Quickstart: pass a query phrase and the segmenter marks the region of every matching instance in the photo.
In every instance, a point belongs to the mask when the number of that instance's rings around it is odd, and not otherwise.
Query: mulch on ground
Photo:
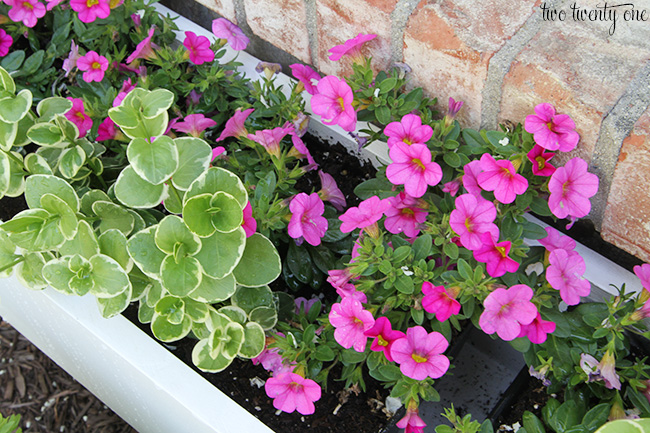
[[[55,433],[59,432],[82,433],[131,433],[136,431],[43,353],[7,323],[0,318],[0,413],[6,417],[13,414],[21,415],[20,425],[24,433]]]

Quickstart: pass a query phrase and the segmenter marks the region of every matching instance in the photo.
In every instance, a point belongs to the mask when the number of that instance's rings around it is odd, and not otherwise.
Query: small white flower
[[[509,144],[509,140],[508,137],[505,137],[499,141],[499,145],[500,144],[503,146],[507,146]]]
[[[377,87],[374,93],[374,97],[378,97],[379,95],[380,89],[378,88]]]
[[[544,271],[544,265],[540,262],[539,262],[528,265],[524,272],[528,275],[529,275],[534,272],[538,275],[541,275]]]
[[[402,266],[401,269],[403,271],[404,275],[408,276],[412,276],[414,274],[413,272],[409,270],[407,266]]]

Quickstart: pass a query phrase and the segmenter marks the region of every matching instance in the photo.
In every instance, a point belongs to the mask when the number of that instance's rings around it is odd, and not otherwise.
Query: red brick
[[[650,191],[648,187],[650,183],[650,109],[643,114],[628,137],[624,140],[610,190],[601,233],[605,240],[635,255],[645,261],[650,263]]]
[[[256,35],[277,47],[295,56],[304,62],[311,63],[308,32],[306,24],[306,14],[304,0],[246,0],[245,5],[248,24]]]
[[[373,66],[376,70],[388,68],[390,61],[390,39],[391,19],[390,14],[398,0],[356,0],[352,1],[322,0],[317,0],[317,18],[319,50],[318,56],[320,69],[324,74],[342,76],[349,75],[352,71],[350,58],[344,57],[336,62],[329,60],[329,49],[334,46],[342,44],[347,40],[356,36],[360,33],[373,33],[379,36],[367,43],[363,52],[373,57]]]
[[[195,0],[199,3],[203,5],[209,9],[215,12],[234,23],[237,24],[235,13],[234,0]]]

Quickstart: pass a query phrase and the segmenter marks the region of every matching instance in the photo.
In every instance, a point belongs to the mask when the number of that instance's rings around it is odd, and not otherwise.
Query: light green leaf
[[[16,254],[16,245],[9,239],[9,235],[5,231],[0,230],[0,268],[5,268],[3,267],[9,266],[22,256]],[[12,272],[13,268],[9,267],[2,272],[0,272],[0,278],[4,278],[9,276]]]
[[[239,203],[243,210],[248,201],[248,194],[241,180],[233,173],[227,170],[217,167],[210,167],[207,171],[203,172],[190,186],[185,196],[184,203],[193,196],[206,193],[213,194],[218,191],[223,191],[233,196]]]
[[[212,156],[212,151],[210,146],[203,139],[192,137],[182,137],[174,139],[178,152],[178,167],[172,178],[172,184],[177,188],[181,190],[187,190],[193,181],[202,173],[208,169]]]
[[[165,296],[157,302],[154,308],[156,314],[163,316],[172,324],[176,325],[181,324],[185,315],[185,303],[181,298],[173,296]]]
[[[186,297],[184,300],[185,304],[185,314],[191,318],[193,322],[206,322],[209,317],[209,307],[204,303],[195,301]]]
[[[139,213],[132,209],[131,209],[126,208],[127,212],[134,218],[134,226],[131,233],[135,233],[145,228],[146,226],[144,219]]]
[[[161,274],[163,287],[173,295],[181,297],[186,296],[200,284],[202,275],[201,267],[197,259],[191,256],[180,256],[176,261],[172,255],[168,255],[163,261],[161,265]]]
[[[46,263],[42,268],[43,276],[50,286],[51,286],[56,290],[65,294],[73,294],[73,292],[69,286],[69,281],[76,275],[67,267],[70,260],[70,255],[59,259],[52,260]]]
[[[28,139],[41,146],[52,147],[64,147],[68,145],[68,142],[64,141],[64,135],[60,128],[56,125],[49,123],[37,123],[31,126],[27,132]]]
[[[151,324],[152,331],[155,337],[164,342],[171,342],[179,340],[187,335],[191,329],[192,320],[188,317],[184,317],[182,323],[178,324],[173,324],[168,321],[166,316],[159,315],[154,312]]]
[[[122,129],[125,135],[130,138],[143,138],[147,139],[151,137],[158,137],[164,135],[168,122],[168,116],[167,111],[153,118],[149,119],[142,118],[135,128],[131,128],[123,127]]]
[[[232,273],[244,252],[246,241],[246,237],[244,229],[240,228],[232,232],[226,233],[216,232],[208,238],[201,238],[202,248],[195,256],[199,261],[203,269],[204,273],[213,278],[223,278],[227,275]]]
[[[30,109],[32,105],[32,93],[27,89],[23,89],[14,97],[10,96],[8,97],[0,98],[0,120],[9,123],[16,123],[24,117]]]
[[[159,224],[155,234],[155,242],[159,249],[168,254],[194,255],[200,250],[201,246],[200,238],[191,232],[180,217],[173,215],[168,215]],[[179,253],[178,248],[183,248]]]
[[[58,115],[63,115],[72,108],[73,104],[69,99],[61,97],[50,97],[40,101],[36,107],[36,111],[40,118],[40,122],[48,122],[53,119]]]
[[[160,279],[160,275],[161,265],[166,256],[163,252],[158,249],[155,242],[155,231],[158,226],[151,226],[133,235],[127,242],[127,249],[131,257],[143,273],[151,278]]]
[[[263,306],[258,307],[249,312],[249,319],[251,322],[255,322],[259,324],[264,330],[268,330],[272,328],[276,325],[278,319],[277,314],[277,310],[273,307]]]
[[[176,146],[171,138],[167,136],[159,136],[151,143],[150,139],[138,138],[134,138],[127,148],[127,155],[128,159],[136,173],[145,180],[155,185],[161,184],[169,179],[176,170],[178,166],[179,155]]]
[[[92,278],[95,283],[92,294],[99,298],[108,298],[113,297],[125,291],[130,288],[130,281],[127,274],[117,261],[111,258],[102,254],[98,254],[90,259],[92,270]]]
[[[11,177],[10,165],[9,158],[6,153],[0,151],[0,199],[6,193],[9,188],[10,181]]]
[[[264,286],[260,287],[238,287],[235,293],[231,299],[232,304],[239,307],[249,314],[256,308],[262,306],[270,307],[274,306],[273,298],[273,294],[268,286]]]
[[[118,200],[129,207],[136,208],[151,208],[160,204],[167,194],[167,185],[163,184],[155,185],[143,179],[137,174],[132,166],[127,166],[120,174],[115,184],[115,194]]]
[[[76,213],[79,209],[79,200],[76,193],[70,184],[58,177],[50,175],[32,175],[27,178],[25,185],[25,198],[28,205],[32,209],[41,207],[41,197],[48,193],[56,196],[61,199]]]
[[[186,202],[182,210],[183,216],[188,228],[197,235],[203,237],[207,237],[213,234],[216,229],[213,223],[212,215],[209,212],[212,195],[205,193],[193,197]]]
[[[125,99],[121,105],[117,107],[113,107],[108,110],[108,114],[112,121],[116,124],[122,128],[136,128],[139,123],[139,117],[137,111],[131,107],[126,104],[125,105],[126,99],[134,92],[130,92]]]
[[[261,326],[258,323],[250,322],[245,324],[244,333],[244,342],[239,351],[238,355],[244,358],[250,359],[260,355],[265,346],[265,333]]]
[[[59,252],[62,256],[78,254],[82,257],[89,259],[100,252],[99,246],[94,232],[89,223],[84,220],[80,220],[78,223],[77,231],[75,235],[71,240],[67,240],[60,248]]]
[[[174,93],[168,90],[159,88],[146,94],[142,99],[142,113],[145,118],[150,119],[155,117],[162,113],[166,112],[173,103],[175,98]]]
[[[238,284],[249,287],[263,286],[275,280],[279,275],[281,271],[280,257],[272,242],[259,233],[256,233],[246,239],[246,245],[243,256],[235,268],[233,272]]]
[[[6,196],[13,197],[17,197],[23,194],[25,190],[25,180],[22,161],[23,159],[22,155],[17,152],[13,151],[9,152],[13,157],[9,158],[10,170],[10,177],[9,186],[5,194]]]
[[[129,289],[118,295],[113,297],[107,298],[97,298],[97,302],[101,313],[104,318],[110,318],[115,316],[121,313],[127,308],[131,301],[131,290]]]
[[[127,251],[127,238],[121,231],[114,229],[110,229],[101,234],[98,239],[99,248],[102,254],[113,259],[127,272],[131,270],[133,263]]]
[[[63,150],[59,164],[59,170],[64,177],[70,179],[75,177],[86,161],[86,153],[79,147],[74,147]]]
[[[188,294],[189,297],[197,301],[205,303],[212,303],[221,302],[227,300],[235,293],[236,287],[236,282],[234,277],[231,273],[220,279],[216,279],[204,274],[198,287]]]
[[[82,213],[89,216],[96,215],[92,209],[93,202],[100,201],[111,202],[111,200],[107,194],[103,191],[99,190],[90,190],[84,194],[81,198],[80,208]]]
[[[149,306],[141,299],[139,303],[138,310],[138,320],[144,324],[149,323],[152,321],[154,314],[154,308]]]
[[[212,224],[218,231],[226,233],[237,229],[243,223],[243,214],[242,209],[237,200],[231,195],[227,193],[219,191],[213,195],[210,204],[210,209]]]
[[[2,67],[0,67],[0,83],[1,89],[13,94],[16,89],[14,81],[10,74]],[[24,51],[22,56],[24,59]],[[22,58],[20,62],[22,63]]]
[[[192,352],[192,361],[196,367],[203,371],[207,372],[216,373],[224,370],[232,363],[232,359],[227,358],[222,354],[218,354],[215,358],[211,357],[209,344],[207,339],[203,340],[200,340],[195,346]]]
[[[52,175],[52,169],[44,158],[40,155],[36,153],[29,153],[24,160],[25,167],[27,171],[31,174],[37,174]]]
[[[247,316],[246,312],[242,309],[236,306],[232,305],[222,307],[217,311],[221,314],[225,315],[233,321],[243,325],[247,322]]]
[[[14,144],[18,131],[18,123],[11,123],[0,121],[0,150],[9,151]]]
[[[111,229],[116,229],[127,235],[131,232],[134,226],[134,217],[125,209],[123,207],[112,202],[102,201],[97,201],[92,204],[92,210],[100,219],[99,231],[102,233]]]
[[[29,253],[24,255],[25,260],[16,266],[16,276],[21,284],[32,289],[40,290],[45,288],[48,284],[44,278],[42,269],[45,264],[45,260],[41,253]]]
[[[182,205],[182,190],[180,193],[176,190],[172,188],[169,188],[167,197],[164,199],[163,204],[165,208],[169,213],[176,214],[183,214]]]
[[[13,145],[16,146],[23,146],[32,143],[27,136],[27,132],[35,123],[35,116],[31,112],[27,112],[29,113],[18,122],[18,130]]]
[[[60,198],[52,194],[48,193],[41,196],[41,202],[42,208],[49,212],[52,215],[58,216],[58,226],[66,240],[70,240],[73,239],[77,231],[78,222],[75,213],[67,204],[67,203]]]

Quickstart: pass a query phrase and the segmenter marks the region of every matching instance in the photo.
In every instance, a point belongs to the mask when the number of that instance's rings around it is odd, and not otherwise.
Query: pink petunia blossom
[[[67,99],[73,102],[73,107],[63,115],[74,124],[78,128],[79,132],[79,138],[83,138],[92,127],[93,123],[92,119],[86,115],[84,107],[84,103],[82,99],[69,97]]]
[[[521,330],[518,337],[528,337],[532,344],[538,344],[544,343],[547,339],[547,335],[553,333],[556,328],[555,322],[543,320],[539,311],[536,318],[528,325],[521,325]]]
[[[477,180],[480,187],[487,191],[494,191],[495,198],[500,202],[506,204],[512,203],[518,195],[525,193],[528,187],[528,181],[522,176],[517,173],[512,163],[508,160],[495,160],[489,153],[484,153],[480,160],[480,166],[483,172],[478,175]]]
[[[245,123],[250,114],[254,112],[254,108],[250,108],[242,111],[239,107],[228,121],[227,121],[223,131],[220,135],[215,141],[219,142],[229,137],[234,137],[238,138],[245,137],[249,134],[245,126]]]
[[[291,219],[288,225],[288,235],[297,240],[302,237],[311,245],[315,246],[320,245],[321,239],[326,233],[328,226],[328,222],[326,218],[322,216],[324,209],[324,205],[318,194],[314,193],[308,195],[305,193],[299,193],[293,197],[289,206],[291,213],[292,211]]]
[[[556,114],[555,109],[551,104],[543,103],[535,107],[535,115],[530,115],[526,117],[524,127],[527,132],[532,133],[535,141],[539,146],[552,151],[558,150],[562,152],[569,152],[575,148],[579,140],[579,135],[575,130],[575,124],[571,118],[565,114]]]
[[[345,197],[339,188],[334,178],[328,174],[319,169],[318,173],[322,187],[318,192],[318,194],[323,201],[328,201],[339,211],[343,211],[347,204]]]
[[[393,359],[390,353],[391,348],[394,342],[399,339],[405,337],[404,333],[397,330],[393,330],[390,320],[386,317],[382,316],[376,320],[372,328],[365,331],[365,335],[369,337],[375,337],[371,344],[371,350],[377,352],[383,352],[386,358],[389,362],[393,362]]]
[[[336,288],[340,288],[345,286],[353,276],[348,268],[341,270],[337,269],[329,270],[328,273],[328,277],[326,281]]]
[[[308,314],[313,306],[319,301],[318,297],[313,296],[309,300],[303,297],[298,297],[294,299],[295,306],[296,306],[295,310],[295,314],[300,314],[301,310],[304,314]],[[319,311],[320,313],[320,306]]]
[[[35,26],[38,20],[44,16],[46,12],[46,8],[43,4],[36,0],[10,0],[4,2],[11,7],[8,13],[8,17],[15,22],[22,22],[27,27],[31,28]]]
[[[243,210],[243,218],[242,227],[245,231],[246,237],[252,236],[256,231],[257,227],[257,223],[252,214],[252,207],[250,201],[246,205]]]
[[[338,217],[342,222],[340,229],[344,234],[358,228],[362,229],[376,223],[383,216],[387,209],[391,206],[389,202],[378,198],[377,196],[373,196],[361,202],[358,207],[351,207],[342,215]]]
[[[567,218],[565,217],[580,218],[586,216],[591,210],[590,198],[597,193],[599,180],[597,176],[587,171],[588,167],[587,162],[577,157],[570,160],[562,167],[557,168],[549,180],[548,188],[550,192],[549,203],[549,208],[554,215],[559,218]]]
[[[336,328],[334,334],[335,340],[343,347],[347,349],[352,348],[358,352],[364,352],[368,338],[364,333],[372,328],[375,322],[373,315],[369,311],[365,310],[359,301],[350,297],[344,297],[340,303],[336,303],[332,305],[329,315],[329,322]]]
[[[650,292],[650,264],[645,264],[641,265],[637,265],[632,268],[635,274],[641,281],[642,286],[648,291]]]
[[[124,81],[121,88],[113,102],[113,107],[116,107],[120,105],[129,92],[135,88],[136,88],[136,85],[132,84],[131,79],[132,78],[128,78],[128,79]]]
[[[478,262],[486,263],[486,269],[489,275],[494,278],[500,277],[509,272],[516,272],[519,267],[519,263],[512,259],[508,255],[511,248],[511,241],[496,242],[497,237],[488,232],[481,234],[482,246],[473,251],[474,257]]]
[[[414,144],[409,146],[404,143],[397,143],[390,150],[389,154],[390,158],[393,162],[389,164],[386,170],[386,175],[389,181],[395,185],[404,185],[406,193],[413,197],[419,198],[424,195],[428,187],[438,184],[442,178],[442,171],[439,165],[435,162],[433,162],[430,150],[424,144]]]
[[[100,82],[103,80],[105,72],[108,68],[108,61],[106,57],[100,55],[94,51],[89,51],[85,56],[81,56],[77,61],[77,66],[80,71],[84,71],[83,76],[83,80],[88,83],[95,81]]]
[[[314,167],[318,166],[308,149],[306,145],[300,137],[296,134],[294,125],[287,122],[285,126],[289,131],[291,138],[293,146],[287,155],[302,159],[306,158],[309,165]]]
[[[529,325],[537,316],[538,311],[536,307],[531,301],[533,295],[533,291],[529,286],[522,284],[512,286],[508,289],[498,288],[489,294],[484,301],[484,310],[479,319],[479,324],[482,330],[488,334],[492,334],[496,332],[500,338],[506,341],[510,341],[519,336],[522,325]]]
[[[461,307],[460,303],[443,286],[434,286],[432,283],[424,281],[422,287],[422,292],[424,296],[422,299],[422,306],[424,310],[435,315],[437,320],[443,322],[453,315],[459,314]]]
[[[60,4],[63,3],[64,0],[46,0],[47,5],[46,7],[47,11],[50,11]]]
[[[443,186],[442,191],[445,192],[449,193],[452,197],[456,196],[460,188],[461,183],[459,179],[445,183]]]
[[[339,296],[343,299],[348,298],[348,297],[362,303],[367,303],[367,297],[365,293],[356,289],[353,283],[346,283],[340,287],[336,287],[336,291]]]
[[[398,122],[392,122],[388,124],[384,130],[384,133],[388,138],[387,144],[390,149],[394,144],[402,142],[408,145],[415,144],[424,144],[433,136],[433,129],[428,125],[422,125],[421,117],[413,114],[407,114]]]
[[[302,112],[299,112],[296,116],[291,122],[294,127],[295,135],[302,138],[307,131],[309,126],[310,116],[308,116]]]
[[[13,43],[13,39],[11,35],[7,34],[5,30],[4,29],[0,29],[0,57],[3,57],[7,55]]]
[[[239,27],[224,18],[219,18],[212,21],[212,33],[218,38],[227,40],[233,50],[240,51],[246,49],[250,40]]]
[[[483,233],[489,233],[498,237],[499,230],[494,221],[497,214],[497,210],[493,203],[479,196],[475,196],[471,194],[464,194],[456,198],[455,203],[456,209],[451,212],[449,222],[451,227],[460,237],[460,241],[463,246],[470,250],[476,250],[482,246],[483,242],[481,237]]]
[[[115,126],[115,124],[109,116],[98,126],[98,132],[97,141],[105,141],[114,139],[117,137],[118,131]]]
[[[557,230],[551,227],[546,227],[545,230],[547,232],[547,236],[539,240],[540,244],[541,244],[545,247],[547,251],[551,252],[557,249],[562,249],[568,251],[566,252],[573,251],[576,247],[576,242],[571,237],[563,235]]]
[[[315,409],[313,402],[318,401],[321,396],[321,387],[314,381],[310,379],[306,379],[295,373],[289,372],[285,372],[267,379],[265,386],[265,390],[268,396],[274,399],[273,404],[275,408],[284,412],[291,413],[296,410],[303,415],[309,415],[314,413]]]
[[[363,44],[377,37],[377,34],[365,34],[359,33],[357,36],[344,42],[344,44],[339,45],[335,46],[328,50],[332,54],[328,57],[332,61],[338,61],[342,56],[346,55],[356,59],[360,56],[360,51]]]
[[[156,44],[152,43],[152,39],[155,31],[155,27],[151,27],[148,32],[148,34],[136,47],[133,53],[126,59],[126,63],[130,64],[137,59],[152,59],[157,57],[155,50],[159,48]]]
[[[178,122],[174,125],[173,129],[177,131],[186,133],[194,137],[200,137],[205,130],[210,127],[216,126],[217,124],[213,119],[207,118],[202,114],[191,114],[186,116],[182,122]]]
[[[254,365],[261,364],[264,369],[270,372],[275,376],[287,372],[292,372],[296,363],[290,363],[279,354],[279,348],[275,347],[271,348],[268,347],[269,342],[274,342],[276,337],[266,337],[267,345],[262,352],[258,356],[251,359]],[[284,337],[284,334],[280,333],[278,334]]]
[[[312,111],[316,114],[321,116],[324,124],[333,125],[337,124],[346,131],[355,131],[357,120],[357,114],[352,105],[354,97],[352,90],[346,82],[334,76],[326,76],[320,80],[317,86],[317,93],[312,97],[311,101]]]
[[[97,18],[104,19],[110,15],[110,4],[109,0],[70,0],[70,5],[71,9],[78,13],[79,20],[85,23],[89,23],[94,22]]]
[[[601,376],[605,383],[606,388],[610,389],[614,389],[621,390],[621,383],[618,375],[615,370],[616,362],[615,356],[608,349],[599,363],[598,366]]]
[[[397,196],[386,199],[391,205],[385,212],[386,218],[384,222],[384,227],[391,233],[398,234],[403,232],[407,237],[413,237],[418,235],[422,225],[426,220],[428,212],[420,207],[420,202],[419,200],[409,196],[404,192],[400,192]]]
[[[483,190],[478,184],[478,175],[482,172],[480,160],[474,160],[464,166],[464,175],[462,176],[462,180],[463,186],[468,193],[474,195],[480,196]]]
[[[450,126],[455,118],[462,107],[464,103],[463,101],[457,101],[450,97],[448,103],[448,109],[446,114],[444,118],[444,122],[446,127]]]
[[[195,106],[199,104],[202,96],[202,93],[197,92],[195,89],[192,89],[188,95],[186,99],[186,104],[189,106]]]
[[[268,154],[278,159],[281,157],[281,151],[280,144],[282,140],[290,131],[290,129],[281,127],[277,127],[271,130],[267,129],[255,132],[255,134],[247,134],[249,139],[256,142],[264,147]]]
[[[435,379],[443,376],[450,366],[450,362],[448,358],[442,354],[447,348],[449,344],[441,333],[434,331],[429,333],[421,326],[415,326],[408,329],[405,337],[393,342],[391,349],[391,355],[395,361],[400,365],[400,371],[406,376],[416,380],[423,380],[428,377]]]
[[[75,44],[74,40],[71,40],[71,49],[67,58],[63,62],[62,69],[66,71],[66,78],[72,70],[76,67],[78,59],[81,57],[78,46]]]
[[[218,146],[212,149],[212,155],[211,162],[215,160],[216,158],[225,153],[226,149],[222,146]]]
[[[546,279],[553,288],[560,291],[560,295],[563,301],[568,305],[577,305],[580,301],[580,297],[589,295],[591,286],[589,282],[583,278],[586,267],[584,260],[578,252],[559,249],[554,249],[549,256],[549,261],[550,265],[546,270]]]
[[[215,53],[211,48],[209,39],[204,36],[198,36],[194,33],[190,31],[186,31],[185,34],[186,37],[182,45],[188,50],[190,61],[196,65],[200,65],[207,62],[208,63],[214,61]]]
[[[552,175],[555,172],[556,168],[547,162],[555,155],[554,153],[546,152],[544,148],[538,145],[534,145],[534,146],[527,154],[528,159],[532,162],[532,170],[534,175],[547,177]]]
[[[316,87],[321,78],[321,77],[318,73],[308,66],[300,64],[291,64],[290,67],[293,75],[310,95],[314,95],[318,92]]]
[[[419,412],[417,407],[413,408],[415,409],[409,407],[405,416],[396,423],[396,427],[404,429],[404,433],[423,433],[423,429],[427,425],[419,416]]]

